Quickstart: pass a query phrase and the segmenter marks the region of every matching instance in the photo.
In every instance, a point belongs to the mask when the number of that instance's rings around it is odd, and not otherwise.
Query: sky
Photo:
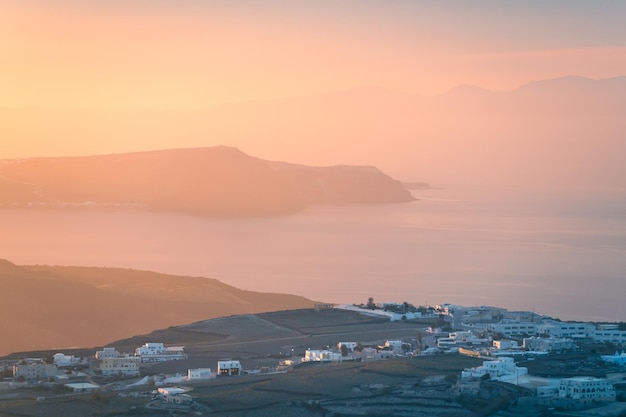
[[[253,156],[310,165],[374,165],[395,178],[418,181],[523,184],[533,187],[549,179],[555,186],[606,183],[622,168],[617,156],[624,151],[620,80],[615,81],[614,98],[589,106],[571,107],[596,98],[578,95],[573,101],[563,89],[532,100],[520,94],[506,107],[493,95],[489,106],[481,107],[476,90],[470,102],[459,93],[454,101],[416,101],[438,97],[460,85],[478,86],[493,91],[515,91],[530,82],[574,75],[596,80],[626,75],[626,2],[565,0],[543,1],[478,0],[474,1],[356,0],[327,1],[247,0],[44,0],[16,1],[0,0],[0,158],[104,154],[182,147],[233,145]]]
[[[477,85],[494,90],[510,90],[530,81],[574,74],[598,79],[626,74],[626,3],[619,1],[463,1],[355,0],[332,1],[164,0],[43,0],[21,1],[0,0],[0,107],[39,106],[49,108],[149,109],[208,109],[224,103],[306,95],[366,85],[373,85],[398,91],[429,95],[441,93],[459,84]]]
[[[257,247],[249,246],[250,263],[237,257],[221,271],[202,256],[194,259],[203,265],[200,273],[230,282],[238,263],[253,270],[250,280],[258,279],[257,271],[267,266],[267,278],[291,261],[295,270],[315,264],[312,275],[344,276],[348,269],[360,275],[364,257],[381,263],[381,270],[403,273],[395,259],[403,250],[412,261],[415,249],[442,269],[430,279],[481,276],[475,265],[488,269],[499,280],[501,266],[524,286],[532,276],[539,288],[531,288],[524,304],[538,292],[542,281],[555,285],[556,295],[564,285],[584,296],[588,287],[570,285],[572,276],[586,284],[598,272],[606,285],[597,285],[600,303],[610,305],[623,280],[626,192],[624,169],[626,119],[626,0],[309,0],[0,0],[0,159],[103,154],[182,147],[229,145],[263,159],[313,165],[374,165],[397,180],[431,183],[435,217],[447,210],[454,215],[435,229],[421,211],[398,222],[413,235],[427,230],[419,243],[400,241],[390,228],[389,241],[401,248],[398,252],[374,231],[367,240],[356,231],[343,234],[355,241],[328,238],[313,227],[312,238],[287,226],[275,242],[259,233],[259,249],[284,240],[286,249],[302,249],[288,258],[279,247],[267,257],[258,256]],[[83,249],[84,241],[102,241],[67,232],[65,225],[75,226],[74,217],[59,225],[59,233],[46,235],[36,224],[4,216],[18,228],[2,235],[10,261],[35,264],[39,262],[120,266],[97,257],[121,253],[95,247],[90,259],[42,258],[53,246],[69,257],[85,254],[62,242],[66,235]],[[217,237],[214,244],[236,253],[250,241],[247,228],[239,241],[230,230]],[[145,253],[154,267],[134,261],[123,266],[159,269],[159,260],[170,260],[170,254]],[[347,260],[343,251],[360,247],[361,242],[383,242]],[[573,75],[577,77],[519,89],[531,82]],[[484,193],[486,199],[458,196],[459,189]],[[523,227],[528,218],[536,221],[543,236]],[[362,271],[378,283],[386,281],[372,269]],[[510,257],[497,257],[499,247],[511,248]],[[191,226],[190,236],[213,235]],[[496,93],[469,88],[454,89],[460,85],[478,86]],[[448,233],[456,226],[466,242]],[[493,232],[499,228],[513,233],[503,238]],[[44,250],[34,250],[33,235]],[[524,213],[516,216],[508,212],[511,207]],[[152,239],[156,246],[170,239]],[[576,197],[561,197],[574,189]],[[538,255],[525,257],[531,247]],[[192,263],[184,256],[175,262]],[[132,249],[121,255],[137,256]],[[555,259],[557,249],[566,255]],[[270,226],[266,236],[276,236]],[[176,248],[188,252],[183,243]]]

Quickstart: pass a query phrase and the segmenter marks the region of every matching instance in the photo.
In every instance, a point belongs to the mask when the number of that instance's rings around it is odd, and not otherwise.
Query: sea
[[[19,265],[63,265],[132,268],[181,275],[212,277],[240,289],[301,295],[323,303],[366,303],[371,296],[375,302],[405,302],[427,306],[448,303],[470,306],[488,305],[540,313],[565,320],[604,321],[626,321],[626,190],[524,190],[455,185],[412,191],[417,201],[395,204],[328,206],[315,206],[293,215],[267,218],[219,219],[183,214],[127,209],[74,208],[70,209],[0,209],[0,257]]]

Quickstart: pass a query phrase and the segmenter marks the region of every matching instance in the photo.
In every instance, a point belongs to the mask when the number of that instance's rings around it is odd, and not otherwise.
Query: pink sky
[[[621,164],[614,161],[622,150],[623,124],[613,101],[605,100],[600,107],[570,109],[588,98],[564,99],[550,106],[543,97],[537,102],[516,98],[522,107],[502,110],[497,104],[482,108],[474,99],[453,110],[446,102],[424,102],[418,113],[406,94],[436,95],[461,84],[476,85],[492,90],[512,90],[532,81],[575,75],[597,79],[626,75],[626,3],[605,1],[456,1],[419,2],[404,0],[294,2],[290,1],[162,0],[35,0],[0,4],[0,158],[102,154],[179,147],[229,145],[261,158],[313,165],[350,164],[375,165],[396,178],[440,182],[536,182],[552,178],[555,184],[579,184],[579,176],[592,183],[604,183]],[[364,86],[387,91],[341,101],[339,91],[357,91]],[[298,100],[267,101],[263,100],[305,97],[301,106]],[[241,103],[220,108],[224,103]]]
[[[44,0],[24,2],[0,2],[0,51],[0,106],[12,107],[32,105],[55,108],[140,108],[205,109],[227,102],[305,95],[364,85],[374,85],[399,91],[434,95],[460,84],[472,84],[498,90],[512,89],[529,81],[575,74],[599,79],[626,74],[626,31],[622,26],[626,6],[616,2],[580,2],[574,1],[532,2],[434,2],[385,1],[301,2],[279,1],[258,2],[238,1],[95,1]]]

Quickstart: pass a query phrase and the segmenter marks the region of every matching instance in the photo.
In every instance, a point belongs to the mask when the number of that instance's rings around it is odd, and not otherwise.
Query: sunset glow
[[[177,2],[135,0],[127,2],[88,1],[60,1],[4,2],[0,4],[2,47],[2,65],[0,69],[1,104],[8,107],[37,106],[56,108],[143,109],[206,109],[228,102],[297,96],[368,85],[427,95],[443,92],[461,83],[497,90],[510,90],[530,81],[574,74],[595,78],[604,78],[623,74],[626,67],[626,37],[620,17],[625,7],[617,2],[602,2],[596,6],[582,2],[497,2],[474,2],[467,4],[446,1],[434,3],[353,1],[313,3],[274,1],[260,3],[186,0]]]
[[[326,0],[306,1],[284,0],[0,0],[0,285],[0,294],[20,308],[28,304],[12,300],[13,291],[31,291],[6,282],[32,278],[33,265],[125,268],[213,278],[244,291],[285,292],[307,298],[306,302],[358,303],[373,295],[378,300],[430,304],[447,302],[535,310],[571,319],[625,320],[626,279],[626,1],[540,0]],[[141,292],[136,285],[131,292],[117,288],[130,302]],[[165,299],[180,288],[167,289],[167,276],[159,293]],[[62,335],[51,333],[44,346],[56,346]],[[20,333],[28,343],[36,331],[27,326]],[[30,317],[32,321],[46,316],[46,305]],[[179,300],[182,306],[195,291],[186,289]],[[141,330],[129,329],[118,337],[131,337]],[[108,305],[107,293],[94,305]],[[13,332],[0,326],[0,335]]]

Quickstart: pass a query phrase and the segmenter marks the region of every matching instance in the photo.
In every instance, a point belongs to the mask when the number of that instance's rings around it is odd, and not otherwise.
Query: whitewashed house
[[[120,352],[118,352],[115,348],[111,347],[106,347],[101,351],[96,351],[95,358],[101,360],[101,359],[110,358],[117,358],[121,356]]]
[[[223,376],[238,375],[242,373],[242,367],[239,361],[235,360],[222,360],[218,362],[218,372],[217,370],[218,375]]]
[[[127,356],[115,357],[106,357],[100,360],[99,368],[103,376],[139,376],[140,372],[140,367],[141,359],[140,357],[125,355]]]
[[[474,368],[465,369],[460,376],[463,378],[480,378],[487,374],[488,374],[491,380],[503,381],[504,382],[516,383],[518,378],[522,376],[527,375],[528,371],[526,367],[517,367],[513,358],[507,357],[501,357],[496,360],[483,362],[484,365]]]
[[[518,342],[514,340],[494,340],[493,342],[493,346],[495,349],[502,350],[519,349]]]
[[[188,404],[193,402],[193,399],[190,395],[186,394],[187,390],[177,387],[165,387],[161,388],[158,388],[157,392],[163,402],[174,404]]]
[[[523,338],[523,346],[527,351],[542,352],[558,352],[572,350],[577,347],[574,341],[569,338],[564,338],[550,337],[548,338],[538,337]]]
[[[161,362],[173,360],[179,360],[186,359],[186,355],[184,352],[184,347],[176,346],[178,347],[165,347],[163,343],[155,343],[149,342],[140,347],[136,348],[135,355],[141,358],[141,363],[146,363]]]
[[[338,362],[342,361],[342,357],[341,353],[334,352],[329,350],[316,350],[308,349],[305,353],[305,357],[303,358],[303,362]]]
[[[210,368],[198,368],[196,369],[188,369],[188,373],[187,378],[188,381],[206,380],[208,379],[215,378],[216,376],[211,370]]]
[[[403,353],[402,346],[402,341],[398,340],[387,340],[383,346],[379,346],[379,349],[389,350],[393,352],[395,354],[399,354]]]
[[[614,386],[605,379],[590,377],[584,376],[586,377],[577,377],[562,379],[559,388],[559,397],[583,400],[587,399],[600,400],[614,400],[616,397]]]
[[[80,357],[76,357],[72,355],[66,355],[62,353],[56,353],[53,357],[53,362],[55,366],[60,367],[69,367],[78,365],[82,359]]]
[[[354,350],[358,344],[357,342],[340,342],[337,344],[337,348],[340,349],[343,347],[341,346],[345,346],[348,350],[350,352],[354,351]]]
[[[29,382],[33,382],[50,378],[58,375],[58,369],[56,365],[52,364],[36,363],[30,364],[19,364],[13,366],[13,374],[14,378],[22,378]]]

